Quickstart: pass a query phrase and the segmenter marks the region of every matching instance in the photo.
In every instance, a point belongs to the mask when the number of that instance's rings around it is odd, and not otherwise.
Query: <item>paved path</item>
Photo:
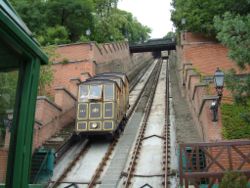
[[[186,96],[182,97],[180,88],[178,84],[180,83],[176,73],[177,72],[176,67],[176,62],[172,62],[171,64],[170,62],[170,73],[171,93],[173,102],[173,106],[175,118],[176,130],[177,143],[190,142],[201,142],[202,140],[199,135],[194,123],[189,107],[188,103],[185,97]]]

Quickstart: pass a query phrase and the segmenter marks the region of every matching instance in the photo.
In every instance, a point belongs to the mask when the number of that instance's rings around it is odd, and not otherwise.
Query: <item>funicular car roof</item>
[[[124,88],[125,86],[125,84],[123,80],[120,76],[116,75],[108,75],[98,74],[91,78],[92,79],[97,79],[101,78],[114,80],[112,79],[119,79],[121,82]],[[119,87],[122,87],[119,85],[118,83]]]
[[[97,78],[93,79],[95,77],[91,77],[93,78],[90,78],[80,84],[80,85],[85,84],[91,85],[92,84],[96,84],[98,85],[108,83],[112,83],[116,85],[119,90],[121,90],[121,89],[117,83],[116,81],[108,79]]]
[[[105,73],[100,73],[100,75],[111,75],[122,76],[123,82],[125,82],[124,78],[126,78],[128,82],[128,78],[126,74],[121,72],[103,72]]]

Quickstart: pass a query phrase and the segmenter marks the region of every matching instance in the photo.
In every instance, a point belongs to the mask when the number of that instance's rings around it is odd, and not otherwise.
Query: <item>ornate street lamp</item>
[[[186,18],[182,18],[181,20],[182,30],[183,34],[182,35],[184,41],[185,39],[185,35],[186,29],[185,31],[186,22]]]
[[[86,30],[86,35],[89,36],[91,35],[91,30],[89,29]]]
[[[13,110],[6,110],[7,118],[4,118],[4,124],[5,128],[8,128],[10,132],[10,130],[12,125],[13,117]]]
[[[181,24],[184,25],[186,24],[186,19],[184,18],[181,19]]]
[[[221,99],[224,85],[224,74],[218,67],[214,75],[214,78],[215,88],[220,99]]]
[[[214,75],[214,79],[215,87],[218,97],[218,99],[213,100],[213,102],[211,104],[210,109],[212,110],[213,114],[213,120],[211,121],[215,122],[218,121],[218,110],[222,96],[224,84],[224,73],[218,68],[217,68]]]

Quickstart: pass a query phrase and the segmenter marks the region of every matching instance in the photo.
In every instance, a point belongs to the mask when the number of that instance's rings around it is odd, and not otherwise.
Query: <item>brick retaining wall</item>
[[[62,45],[58,46],[55,51],[56,58],[52,59],[53,63],[53,69],[54,79],[51,85],[48,89],[49,93],[54,97],[54,87],[60,86],[65,88],[70,89],[72,83],[70,81],[73,77],[77,77],[82,81],[86,79],[82,74],[85,73],[89,73],[90,76],[97,74],[97,73],[114,71],[123,72],[127,73],[136,68],[141,66],[144,63],[153,58],[151,53],[130,54],[129,49],[128,43],[126,42],[110,43],[98,44],[94,42],[89,42],[87,43],[81,43]]]
[[[228,50],[220,44],[214,40],[204,37],[200,34],[186,33],[181,35],[181,45],[177,47],[177,62],[179,71],[179,75],[183,83],[180,83],[185,91],[189,104],[191,110],[196,123],[196,127],[204,141],[214,141],[223,140],[221,133],[222,127],[220,109],[218,116],[219,118],[217,122],[212,121],[213,116],[210,107],[212,101],[217,94],[214,88],[213,80],[213,76],[216,69],[218,67],[224,71],[234,68],[240,73],[244,73],[248,71],[243,71],[239,70],[235,63],[227,57]],[[224,88],[222,102],[232,102],[232,97],[229,91]],[[207,78],[212,78],[211,82],[205,79]]]

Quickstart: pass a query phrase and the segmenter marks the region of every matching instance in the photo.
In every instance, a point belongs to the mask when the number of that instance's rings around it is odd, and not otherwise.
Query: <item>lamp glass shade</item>
[[[91,35],[91,30],[89,29],[86,30],[86,35],[89,36]]]
[[[214,77],[214,80],[216,87],[223,87],[224,85],[224,73],[221,71],[220,70],[216,70]]]
[[[181,24],[184,25],[186,24],[186,19],[184,18],[181,19]]]

